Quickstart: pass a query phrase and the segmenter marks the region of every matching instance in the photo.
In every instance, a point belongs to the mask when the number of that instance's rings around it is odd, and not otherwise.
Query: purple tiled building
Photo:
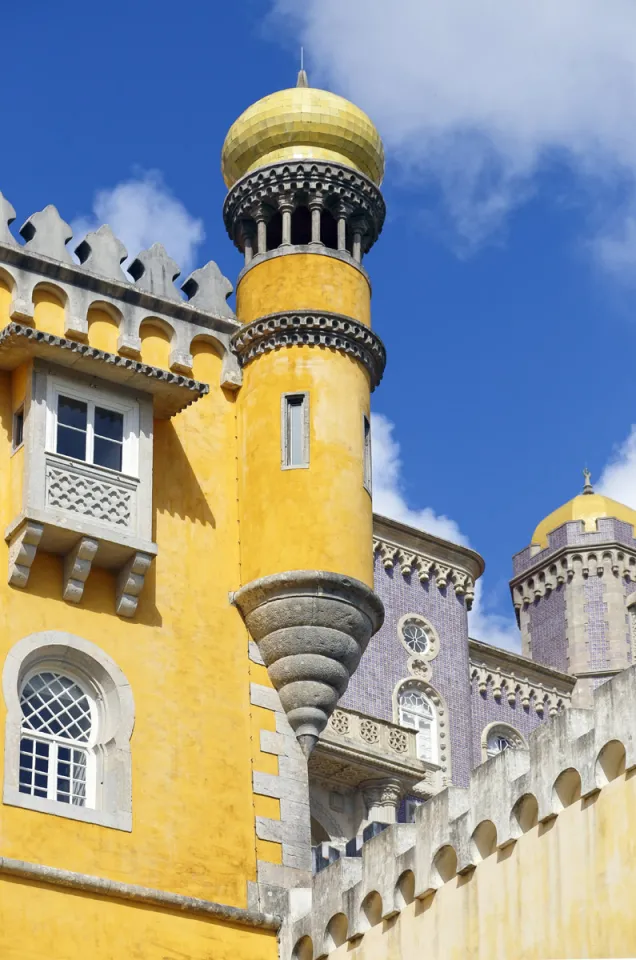
[[[312,821],[315,841],[338,842],[358,834],[367,822],[412,818],[413,807],[448,785],[465,786],[473,768],[501,749],[523,748],[532,730],[571,705],[587,706],[593,688],[632,662],[632,639],[636,634],[636,511],[594,493],[588,479],[584,492],[539,523],[530,545],[513,558],[512,598],[520,630],[521,655],[469,637],[468,615],[484,562],[477,552],[381,517],[374,518],[374,585],[385,606],[385,623],[370,643],[310,761]]]

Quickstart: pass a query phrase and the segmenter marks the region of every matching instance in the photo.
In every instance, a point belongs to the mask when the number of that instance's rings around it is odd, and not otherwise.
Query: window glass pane
[[[95,422],[94,427],[96,436],[104,437],[113,440],[121,442],[123,439],[123,421],[124,419],[122,414],[99,407],[95,407]]]
[[[286,397],[286,438],[287,466],[303,466],[305,462],[304,453],[304,410],[305,398],[301,396]]]
[[[60,396],[58,399],[58,423],[81,430],[86,431],[87,425],[87,403],[71,398]]]
[[[88,698],[81,688],[69,678],[51,671],[46,671],[33,677],[24,685],[21,696],[21,705],[23,716],[23,726],[62,739],[87,742],[91,731],[91,712]],[[36,741],[36,752],[40,752],[39,748],[46,745]],[[66,761],[70,759],[69,748],[63,748],[66,752]],[[60,760],[64,758],[60,751]]]
[[[112,440],[106,439],[95,435],[94,440],[94,449],[93,460],[94,464],[106,467],[114,470],[121,471],[122,467],[122,444]]]
[[[367,417],[364,415],[364,486],[371,493],[372,477],[371,446],[371,430],[370,423]]]
[[[57,435],[57,452],[75,459],[82,460],[86,460],[86,434],[78,430],[64,426],[58,424]]]
[[[23,442],[24,434],[24,410],[21,409],[14,414],[13,431],[13,449],[17,449]]]

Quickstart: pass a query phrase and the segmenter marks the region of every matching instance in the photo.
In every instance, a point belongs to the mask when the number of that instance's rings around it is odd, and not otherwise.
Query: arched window
[[[495,723],[486,727],[482,735],[482,755],[484,760],[494,756],[508,749],[516,749],[526,747],[525,741],[515,728],[507,724]]]
[[[95,807],[95,755],[92,748],[95,742],[98,722],[94,697],[81,682],[52,668],[33,671],[22,684],[20,703],[22,713],[19,767],[19,792],[78,806]]]
[[[437,715],[434,705],[422,690],[411,687],[400,692],[398,699],[398,709],[400,725],[417,731],[417,752],[419,759],[437,763],[438,749]]]
[[[121,670],[103,650],[83,638],[61,631],[47,631],[33,634],[17,642],[6,657],[2,678],[2,684],[6,707],[3,803],[11,805],[128,831],[132,829],[131,739],[134,723],[134,703],[130,686]]]

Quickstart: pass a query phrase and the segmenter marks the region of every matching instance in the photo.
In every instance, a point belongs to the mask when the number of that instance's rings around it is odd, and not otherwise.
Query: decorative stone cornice
[[[312,160],[276,164],[258,169],[246,175],[233,186],[225,200],[223,214],[228,234],[239,250],[243,250],[241,227],[242,221],[259,219],[264,204],[276,212],[282,202],[295,207],[299,205],[309,206],[312,201],[318,201],[336,217],[346,215],[348,220],[362,223],[362,253],[367,252],[379,236],[385,217],[386,207],[380,190],[370,179],[350,168],[336,163]]]
[[[539,716],[554,716],[571,703],[571,689],[558,689],[556,685],[549,686],[513,670],[499,669],[470,658],[470,680],[475,683],[480,694],[485,698],[491,693],[495,701],[499,703],[505,700],[512,706],[519,704],[525,709],[533,708]]]
[[[236,332],[232,338],[232,345],[239,358],[240,366],[245,366],[262,354],[285,347],[305,345],[331,348],[356,358],[365,366],[370,376],[372,390],[378,385],[382,377],[386,361],[386,353],[380,338],[360,322],[336,313],[318,313],[310,311],[298,311],[293,313],[278,313],[265,316],[248,324]]]
[[[183,375],[149,365],[128,357],[94,348],[85,343],[61,337],[21,324],[13,322],[0,331],[0,369],[12,369],[29,356],[37,356],[85,372],[97,374],[105,379],[123,383],[156,395],[157,416],[171,416],[209,392],[209,385]],[[98,371],[94,364],[100,365]]]
[[[521,609],[529,606],[536,600],[549,594],[559,586],[578,578],[583,578],[607,576],[620,577],[627,581],[636,582],[636,552],[621,544],[607,544],[592,548],[582,548],[578,546],[568,546],[545,557],[541,557],[534,566],[515,577],[510,582],[513,603],[518,616]]]
[[[436,586],[441,589],[451,586],[457,596],[465,596],[466,608],[470,611],[474,599],[475,583],[471,575],[458,567],[443,563],[438,559],[416,550],[408,550],[399,545],[375,536],[373,542],[374,553],[378,554],[384,568],[388,570],[397,568],[404,577],[415,575],[422,583],[427,582],[434,578]]]

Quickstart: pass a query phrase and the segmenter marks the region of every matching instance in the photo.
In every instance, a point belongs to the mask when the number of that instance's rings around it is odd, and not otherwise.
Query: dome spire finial
[[[591,474],[588,468],[586,466],[583,471],[583,474],[585,482],[583,490],[583,494],[591,494],[594,492],[593,487],[591,483]]]
[[[304,49],[301,45],[300,52],[300,69],[297,78],[297,87],[309,87],[308,77],[306,72],[304,68]]]

